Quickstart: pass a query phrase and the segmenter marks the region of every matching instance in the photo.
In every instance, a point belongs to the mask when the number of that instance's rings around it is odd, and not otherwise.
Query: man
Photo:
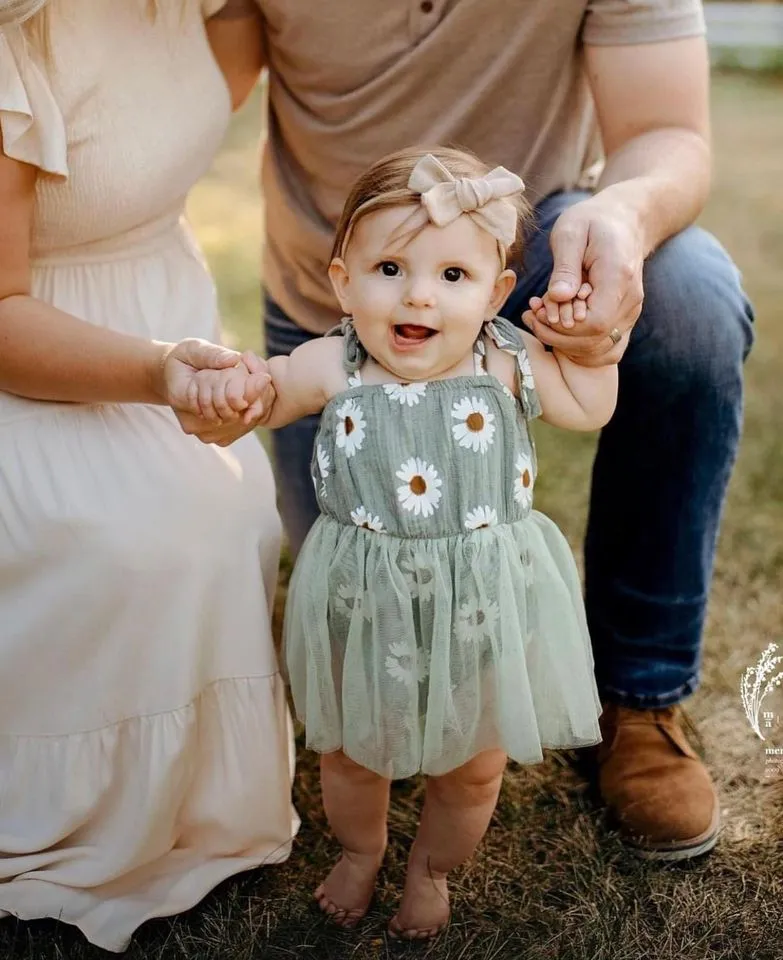
[[[524,315],[537,337],[586,365],[613,362],[622,356],[618,412],[602,434],[594,467],[586,556],[586,601],[604,710],[598,763],[600,789],[626,837],[643,856],[676,860],[711,850],[719,829],[719,806],[709,775],[681,731],[678,703],[697,687],[701,638],[721,506],[739,438],[742,406],[741,365],[751,343],[751,310],[732,262],[714,239],[692,225],[707,197],[710,175],[707,58],[699,0],[413,0],[385,4],[363,0],[259,0],[269,80],[269,137],[263,159],[263,184],[268,230],[264,269],[268,352],[280,355],[339,320],[326,271],[334,227],[352,179],[378,156],[407,145],[440,143],[467,146],[491,164],[502,164],[525,178],[540,229],[528,238],[524,270],[503,314],[519,323],[531,296],[549,295],[537,315]],[[316,420],[310,418],[274,434],[281,508],[294,551],[316,515],[309,470]],[[586,275],[594,289],[585,324],[551,323]],[[577,189],[600,156],[600,142],[607,157],[593,194]]]

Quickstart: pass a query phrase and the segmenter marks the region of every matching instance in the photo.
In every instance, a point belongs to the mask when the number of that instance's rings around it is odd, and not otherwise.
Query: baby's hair
[[[456,178],[476,178],[485,176],[491,168],[468,150],[443,147],[426,148],[417,146],[403,149],[383,157],[367,169],[354,183],[349,192],[338,223],[331,255],[332,259],[342,255],[346,238],[364,216],[375,211],[399,205],[414,205],[419,203],[419,195],[407,187],[408,181],[415,164],[427,154],[433,155]],[[509,252],[509,259],[519,252],[521,228],[529,218],[531,211],[530,205],[520,194],[508,200],[517,208],[517,239]]]

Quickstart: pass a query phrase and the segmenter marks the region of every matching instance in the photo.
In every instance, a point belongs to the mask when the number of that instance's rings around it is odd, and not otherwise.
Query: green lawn
[[[300,749],[295,800],[304,822],[290,862],[227,882],[190,915],[148,924],[132,944],[129,958],[234,960],[300,958],[376,958],[412,954],[439,959],[624,960],[724,957],[763,960],[783,957],[783,776],[765,761],[764,745],[749,728],[739,698],[740,675],[771,641],[783,642],[781,575],[783,571],[783,366],[783,83],[736,75],[715,78],[714,121],[717,162],[714,194],[702,222],[717,233],[738,262],[757,309],[757,344],[747,366],[746,429],[724,521],[705,645],[703,686],[688,705],[701,734],[706,758],[721,791],[726,829],[713,856],[681,867],[644,864],[629,856],[611,831],[585,783],[564,759],[554,754],[535,770],[510,767],[491,830],[478,856],[454,879],[454,922],[438,943],[418,947],[392,945],[384,930],[401,883],[405,853],[414,832],[421,781],[395,784],[391,820],[392,841],[376,904],[358,933],[346,933],[329,927],[312,907],[310,892],[329,867],[337,848],[325,831],[314,759]],[[260,348],[258,253],[261,243],[261,205],[256,191],[258,104],[257,97],[237,117],[224,150],[192,198],[191,213],[218,281],[226,324],[234,342]],[[541,429],[538,434],[542,478],[537,506],[557,521],[578,551],[584,526],[593,438]],[[102,957],[79,937],[51,923],[30,924],[0,923],[0,959]],[[776,692],[764,704],[775,716],[768,741],[783,747],[783,698]]]

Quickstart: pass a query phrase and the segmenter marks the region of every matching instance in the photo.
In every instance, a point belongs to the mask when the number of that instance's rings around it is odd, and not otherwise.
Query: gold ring
[[[613,345],[617,345],[622,338],[622,334],[618,328],[614,327],[609,333],[608,336],[612,341]]]

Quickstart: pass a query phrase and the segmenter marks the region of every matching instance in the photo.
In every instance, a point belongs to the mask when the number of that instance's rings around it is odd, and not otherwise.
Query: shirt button
[[[424,14],[428,14],[432,12],[434,4],[433,4],[432,0],[422,0],[420,7],[421,10]]]

